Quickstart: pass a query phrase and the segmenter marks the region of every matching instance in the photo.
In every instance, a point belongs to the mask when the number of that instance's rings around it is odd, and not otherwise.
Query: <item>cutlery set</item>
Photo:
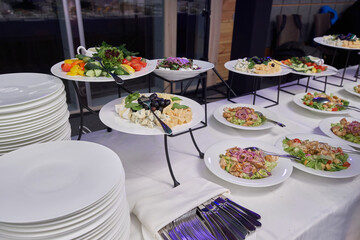
[[[215,199],[212,199],[202,204],[196,208],[188,212],[162,228],[158,233],[165,240],[181,240],[185,239],[204,240],[202,239],[211,240],[235,240],[244,239],[250,233],[256,230],[257,227],[261,227],[260,219],[260,215],[234,202],[228,198],[221,196]]]

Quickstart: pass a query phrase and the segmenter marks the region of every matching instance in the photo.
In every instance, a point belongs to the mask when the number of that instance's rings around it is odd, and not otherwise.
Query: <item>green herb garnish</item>
[[[135,111],[136,111],[140,110],[144,107],[138,103],[130,103],[132,102],[128,103],[124,106],[127,108],[130,108]]]
[[[140,97],[140,93],[138,92],[134,92],[136,93],[129,94],[125,99],[125,104],[130,103],[135,100],[136,100]]]
[[[183,100],[178,97],[172,97],[171,100],[174,101],[178,101]]]
[[[173,110],[176,109],[185,109],[189,108],[189,107],[185,105],[181,105],[178,103],[174,103],[171,109]]]

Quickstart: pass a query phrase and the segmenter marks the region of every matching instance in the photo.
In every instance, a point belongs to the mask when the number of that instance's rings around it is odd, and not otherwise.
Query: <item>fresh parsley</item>
[[[176,109],[185,109],[189,108],[189,107],[185,105],[181,105],[178,103],[173,103],[173,105],[171,109],[173,110]]]

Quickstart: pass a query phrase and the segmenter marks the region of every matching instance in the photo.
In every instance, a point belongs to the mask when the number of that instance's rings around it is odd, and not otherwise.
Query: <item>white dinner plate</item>
[[[110,77],[97,77],[77,76],[73,76],[67,75],[67,72],[62,71],[61,66],[64,62],[65,61],[62,61],[52,66],[50,70],[52,74],[62,79],[63,79],[82,82],[114,82],[114,79]],[[156,60],[147,60],[147,66],[139,71],[133,73],[129,75],[119,75],[120,78],[124,80],[128,80],[141,77],[151,73],[156,68],[156,64],[157,64]]]
[[[56,110],[63,105],[66,104],[66,95],[64,91],[63,93],[54,99],[50,102],[32,109],[25,110],[17,112],[4,114],[0,114],[0,125],[3,125],[16,123],[20,123],[24,121],[28,121],[38,117],[40,116],[44,116],[51,113]]]
[[[295,95],[294,94],[293,101],[294,103],[303,108],[317,113],[332,115],[341,115],[348,114],[349,112],[349,110],[345,109],[346,110],[336,111],[325,111],[313,108],[308,106],[304,104],[302,98],[307,94],[305,93],[300,93]]]
[[[252,108],[256,111],[262,112],[264,116],[270,119],[277,121],[279,121],[279,120],[275,113],[272,112],[265,108],[254,105],[248,104],[243,104],[237,103],[239,104],[229,104],[223,105],[217,108],[213,113],[216,120],[225,125],[239,129],[248,130],[262,130],[272,128],[275,124],[268,121],[266,121],[262,124],[258,126],[252,126],[254,127],[248,126],[243,126],[235,124],[232,123],[226,120],[223,116],[224,108],[247,107]]]
[[[339,71],[335,68],[329,65],[324,64],[321,66],[327,66],[327,70],[319,73],[308,73],[296,71],[293,69],[291,69],[291,73],[299,75],[308,76],[322,77],[336,75],[338,72]]]
[[[142,135],[163,135],[164,133],[162,127],[156,126],[153,128],[151,128],[134,123],[129,120],[124,119],[119,116],[115,111],[115,105],[121,103],[125,97],[116,99],[108,103],[101,108],[99,115],[101,121],[107,126],[115,130],[131,134]],[[197,125],[204,117],[204,110],[200,104],[188,98],[182,96],[172,95],[178,97],[182,99],[181,104],[189,106],[192,110],[192,122],[185,124],[176,126],[172,128],[174,134],[180,132],[185,131]],[[143,95],[149,95],[148,93]]]
[[[175,81],[194,77],[213,68],[214,68],[214,64],[209,62],[198,60],[193,60],[193,64],[194,64],[200,67],[200,69],[196,70],[189,71],[173,70],[156,69],[155,68],[154,73],[170,81]],[[164,59],[157,59],[153,61],[157,61],[156,62]]]
[[[123,167],[117,154],[102,145],[84,141],[60,141],[48,143],[31,145],[5,155],[0,158],[0,202],[0,222],[13,223],[28,223],[41,222],[63,217],[87,207],[97,201],[109,192],[120,180]]]
[[[353,83],[351,84],[347,84],[343,86],[344,90],[345,90],[349,93],[354,95],[358,97],[360,97],[360,93],[355,92],[354,87],[360,85],[357,83]]]
[[[66,111],[64,115],[59,118],[53,125],[45,127],[42,127],[33,131],[27,133],[19,134],[15,132],[10,133],[5,136],[0,136],[0,142],[1,142],[0,146],[8,144],[15,144],[19,142],[23,141],[27,139],[30,139],[45,135],[49,133],[63,125],[68,121],[70,115],[68,111]]]
[[[292,69],[281,67],[281,69],[279,72],[270,74],[259,74],[244,72],[236,70],[235,70],[234,66],[236,65],[237,61],[238,60],[232,60],[230,61],[229,61],[224,64],[225,68],[229,70],[230,71],[240,74],[244,75],[260,77],[273,77],[282,76],[290,73]]]
[[[280,183],[284,181],[291,175],[292,171],[292,164],[289,159],[283,158],[279,158],[277,166],[271,171],[271,176],[265,178],[259,179],[245,179],[234,176],[227,172],[221,168],[219,163],[220,159],[219,154],[225,154],[226,150],[236,146],[241,148],[252,147],[257,147],[262,149],[266,151],[278,153],[283,152],[272,145],[260,141],[238,138],[234,138],[219,142],[215,144],[206,150],[204,158],[205,164],[210,171],[218,177],[228,182],[242,186],[251,187],[266,187],[275,185]]]
[[[346,178],[355,176],[360,174],[360,164],[359,159],[360,161],[359,155],[355,154],[349,154],[348,162],[352,165],[348,169],[334,172],[317,170],[307,167],[304,165],[293,160],[293,166],[302,171],[315,175],[323,177],[334,178]],[[283,149],[282,144],[283,139],[287,138],[292,139],[297,138],[301,140],[311,140],[311,141],[315,140],[321,142],[327,143],[331,146],[336,147],[340,147],[346,149],[352,149],[351,147],[337,140],[321,135],[311,134],[296,133],[294,134],[288,134],[279,138],[274,145],[277,147]]]
[[[322,120],[319,124],[319,127],[323,133],[339,142],[355,147],[360,148],[360,144],[351,142],[343,139],[334,134],[331,130],[331,124],[334,123],[339,123],[340,121],[343,117],[330,117],[332,118],[327,118]],[[350,117],[346,117],[347,122],[358,121],[360,122],[360,120]]]
[[[9,107],[31,102],[45,98],[49,96],[60,89],[63,85],[62,81],[58,78],[51,75],[38,73],[12,73],[8,74],[0,74],[0,109],[5,107]]]
[[[41,107],[45,106],[59,98],[59,96],[66,95],[64,91],[64,87],[62,84],[61,88],[52,94],[44,98],[39,99],[34,101],[16,105],[9,107],[0,108],[0,119],[6,118],[10,118],[13,115],[15,115],[21,112],[25,112],[27,110],[36,110]],[[6,116],[9,114],[11,116]]]
[[[63,108],[59,111],[51,115],[49,115],[32,123],[25,125],[26,126],[20,125],[10,125],[12,126],[5,129],[1,129],[0,132],[0,138],[13,136],[16,135],[20,135],[28,133],[35,131],[37,131],[43,128],[48,127],[51,125],[55,124],[56,121],[60,120],[63,116],[67,115],[68,109],[67,111],[67,106],[63,106]]]
[[[347,50],[360,50],[360,48],[353,48],[338,46],[333,45],[326,43],[323,41],[323,37],[317,37],[313,39],[316,43],[326,46],[334,48],[342,49]]]

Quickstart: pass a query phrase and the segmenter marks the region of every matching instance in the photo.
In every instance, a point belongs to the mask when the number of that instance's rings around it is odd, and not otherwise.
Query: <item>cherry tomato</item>
[[[307,93],[307,95],[313,95],[311,93]]]
[[[339,108],[336,107],[332,108],[332,111],[338,111],[338,109]]]
[[[297,138],[296,138],[292,140],[296,143],[301,143],[301,140]]]
[[[349,162],[345,162],[342,166],[343,166],[348,168],[351,164]]]
[[[305,64],[308,66],[312,66],[312,63],[308,62]]]
[[[329,160],[328,159],[327,164],[331,164],[332,162],[333,161]]]
[[[132,55],[131,60],[137,59],[136,60],[140,61],[141,59],[141,57],[137,57],[133,56]]]
[[[69,63],[65,63],[61,65],[62,71],[67,72],[69,72],[71,68],[71,64]]]
[[[123,59],[122,60],[122,64],[127,64],[131,62],[125,58]]]
[[[147,63],[143,61],[138,62],[143,66],[141,67],[146,67],[147,65]]]
[[[136,71],[140,71],[142,69],[142,65],[139,63],[134,63],[136,64],[132,64],[132,66],[135,70]]]

